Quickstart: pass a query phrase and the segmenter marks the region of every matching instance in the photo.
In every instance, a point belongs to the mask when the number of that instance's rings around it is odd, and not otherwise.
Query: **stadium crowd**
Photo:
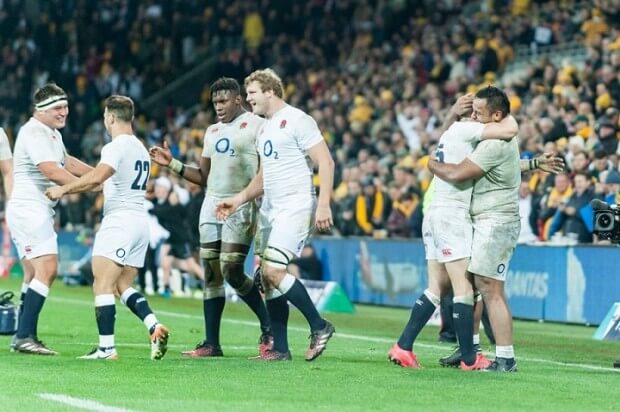
[[[620,181],[618,141],[620,90],[620,6],[611,1],[442,1],[322,0],[304,1],[262,0],[259,7],[240,1],[107,0],[98,4],[84,1],[54,1],[43,3],[35,19],[17,0],[0,2],[0,125],[14,138],[17,125],[25,121],[33,88],[52,79],[71,93],[71,114],[63,135],[68,151],[92,165],[99,157],[99,150],[106,140],[100,116],[100,100],[115,92],[130,95],[137,103],[191,67],[209,53],[217,53],[216,74],[242,78],[257,67],[274,67],[285,80],[287,100],[311,114],[317,121],[337,162],[334,208],[336,235],[405,238],[420,237],[423,197],[432,176],[425,166],[448,108],[458,95],[495,83],[504,88],[511,99],[511,111],[519,121],[522,157],[529,158],[542,151],[560,153],[566,160],[567,172],[554,177],[539,172],[524,176],[520,194],[523,220],[522,242],[551,240],[557,234],[579,242],[592,242],[586,204],[595,196],[614,202],[620,201]],[[136,120],[136,133],[149,147],[166,139],[174,155],[187,163],[199,163],[204,130],[214,120],[207,88],[194,108],[168,108],[164,118],[151,118],[142,113]],[[517,48],[535,48],[572,42],[583,46],[588,55],[585,65],[555,64],[545,58],[530,66],[522,80],[500,81]],[[94,225],[99,219],[102,202],[98,195],[70,195],[60,206],[59,225]],[[168,176],[183,202],[187,188],[174,176]],[[152,176],[167,176],[167,171],[154,169]]]

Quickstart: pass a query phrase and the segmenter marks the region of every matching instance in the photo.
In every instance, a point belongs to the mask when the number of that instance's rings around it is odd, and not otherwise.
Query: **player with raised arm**
[[[166,327],[159,323],[143,295],[132,287],[139,267],[143,267],[150,238],[148,216],[144,206],[147,182],[149,177],[151,164],[148,152],[139,139],[133,134],[132,123],[134,115],[134,103],[129,97],[115,95],[107,98],[104,104],[104,125],[112,140],[102,148],[100,163],[90,172],[68,184],[47,189],[45,195],[52,200],[59,200],[63,195],[91,190],[103,184],[104,202],[104,217],[94,240],[92,265],[94,280],[95,310],[99,336],[99,346],[79,359],[94,360],[111,360],[117,358],[114,331],[116,311],[115,304],[115,294],[119,295],[122,301],[145,325],[150,335],[151,345],[151,359],[158,360],[165,356],[169,332]]]
[[[287,271],[288,264],[293,257],[298,256],[315,226],[320,231],[328,231],[333,224],[330,204],[333,182],[334,164],[327,146],[314,119],[302,111],[289,105],[283,100],[284,90],[282,81],[272,69],[256,70],[245,79],[247,98],[255,114],[264,115],[266,119],[258,134],[256,144],[260,158],[260,171],[246,188],[231,198],[222,200],[217,207],[217,216],[221,219],[229,218],[243,205],[264,194],[259,215],[256,250],[261,256],[261,276],[274,338],[274,347],[260,358],[266,360],[291,360],[288,343],[287,328],[289,313],[289,301],[300,310],[310,325],[310,345],[305,355],[306,361],[311,361],[320,356],[335,330],[332,324],[321,317],[310,298],[304,285]],[[320,185],[318,202],[312,182],[312,168],[309,159],[318,166]]]
[[[224,279],[230,284],[258,318],[262,332],[259,341],[259,352],[264,353],[271,348],[272,340],[268,313],[257,286],[244,272],[244,263],[255,231],[256,221],[256,207],[253,201],[245,204],[223,222],[215,217],[216,204],[221,200],[234,195],[243,190],[255,176],[258,170],[258,155],[256,151],[256,135],[264,120],[260,117],[244,110],[242,106],[241,88],[237,81],[231,78],[220,78],[211,85],[210,91],[218,122],[206,129],[200,167],[188,166],[173,158],[167,146],[150,148],[150,154],[153,161],[174,171],[190,182],[207,187],[207,192],[200,211],[199,227],[201,247],[200,254],[205,268],[206,278],[203,306],[206,339],[193,349],[182,354],[193,357],[224,356],[220,344],[220,325],[225,302]]]
[[[454,291],[454,319],[457,336],[465,354],[463,368],[468,369],[480,369],[489,365],[489,361],[480,353],[476,351],[473,344],[474,304],[474,293],[471,280],[465,275],[471,249],[472,228],[469,210],[473,181],[453,185],[435,177],[432,183],[432,204],[424,218],[423,227],[423,235],[429,276],[428,287],[416,301],[409,320],[398,342],[394,344],[389,353],[390,360],[404,367],[420,367],[412,348],[415,339],[439,304],[441,295],[451,284]],[[495,123],[484,124],[473,121],[453,121],[471,112],[473,101],[473,95],[466,95],[458,99],[451,109],[437,148],[437,157],[450,161],[462,160],[473,151],[478,142],[485,139],[510,139],[518,133],[518,126],[513,117],[507,117]]]
[[[46,189],[57,184],[65,184],[93,169],[67,153],[59,130],[65,126],[69,110],[67,95],[64,90],[55,84],[49,83],[36,90],[34,94],[34,111],[32,116],[19,130],[14,148],[13,171],[13,190],[7,206],[6,216],[9,229],[24,270],[18,330],[11,344],[11,349],[22,353],[48,355],[56,355],[56,352],[46,347],[38,337],[37,326],[40,313],[57,274],[58,266],[58,253],[57,236],[54,230],[54,211],[55,201],[50,201],[44,194]]]
[[[559,159],[544,155],[532,162],[520,163],[518,138],[507,140],[487,140],[477,145],[475,150],[460,161],[451,158],[451,164],[439,156],[429,162],[429,169],[442,180],[457,185],[467,183],[475,179],[469,208],[473,226],[473,235],[471,243],[471,256],[466,269],[474,275],[475,286],[481,293],[488,310],[491,323],[497,341],[495,361],[484,370],[494,371],[517,371],[512,344],[512,320],[503,291],[503,287],[509,261],[517,241],[520,228],[520,219],[518,211],[518,191],[521,169],[530,169],[536,166],[548,167],[551,171],[556,171],[560,163]],[[479,91],[473,103],[472,119],[483,124],[488,124],[508,116],[510,110],[509,101],[505,93],[497,88],[490,86]],[[466,364],[466,347],[460,342],[461,355]]]
[[[483,369],[491,364],[479,351],[474,334],[474,324],[479,324],[479,319],[474,319],[474,293],[471,277],[466,274],[471,252],[473,232],[469,209],[473,187],[473,180],[453,184],[445,181],[436,176],[431,184],[432,196],[432,204],[424,218],[423,235],[429,274],[429,286],[422,296],[416,301],[408,323],[399,340],[389,352],[389,359],[405,367],[418,367],[419,363],[412,349],[413,342],[434,311],[443,292],[451,286],[454,291],[454,320],[456,333],[461,347],[457,365],[466,370]],[[491,122],[483,123],[469,120],[452,123],[459,117],[471,112],[475,100],[471,94],[458,99],[452,108],[444,126],[444,131],[438,145],[436,157],[442,161],[460,161],[473,151],[479,141],[489,139],[511,139],[518,133],[518,126],[514,118],[505,114],[494,117]]]

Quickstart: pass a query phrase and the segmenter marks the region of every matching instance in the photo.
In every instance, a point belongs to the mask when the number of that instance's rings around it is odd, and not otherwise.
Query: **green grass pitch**
[[[387,362],[387,351],[398,336],[408,317],[409,310],[359,306],[356,315],[326,315],[336,325],[337,333],[322,356],[312,363],[302,360],[308,341],[307,324],[296,310],[292,310],[289,336],[293,362],[268,363],[246,359],[256,354],[259,329],[250,312],[243,304],[228,304],[225,308],[221,339],[225,357],[214,359],[185,359],[179,354],[203,339],[202,305],[200,300],[148,298],[159,319],[171,329],[170,349],[163,361],[155,362],[149,359],[148,337],[144,326],[118,301],[116,336],[119,360],[108,362],[76,360],[97,344],[92,294],[89,288],[69,288],[58,282],[52,289],[39,323],[39,336],[52,348],[61,352],[59,357],[45,357],[10,353],[8,336],[0,336],[0,410],[7,411],[123,410],[130,411],[409,411],[424,408],[429,411],[504,410],[613,410],[619,408],[620,374],[610,366],[620,355],[620,343],[592,341],[593,328],[567,325],[515,322],[515,348],[520,369],[518,373],[500,375],[440,368],[436,360],[451,351],[451,346],[437,344],[437,327],[427,327],[414,347],[424,369],[406,370]],[[0,290],[18,291],[20,283],[14,280],[0,280]],[[70,406],[67,399],[79,402],[78,406]],[[483,336],[483,347],[491,349]]]

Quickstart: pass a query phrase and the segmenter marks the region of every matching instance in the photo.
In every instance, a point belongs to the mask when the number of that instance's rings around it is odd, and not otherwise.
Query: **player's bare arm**
[[[63,195],[73,193],[78,193],[91,190],[101,185],[101,184],[115,173],[114,169],[108,165],[104,164],[100,164],[91,171],[77,179],[67,184],[50,188],[46,190],[45,195],[51,200],[59,200]]]
[[[209,174],[211,163],[211,158],[201,157],[200,164],[200,168],[187,165],[178,160],[173,158],[167,142],[163,141],[163,147],[156,146],[149,148],[149,154],[153,162],[165,167],[169,168],[185,179],[191,182],[205,187]]]
[[[0,171],[2,175],[5,191],[6,199],[10,198],[12,192],[13,184],[13,159],[6,159],[4,160],[0,160]]]
[[[93,169],[93,167],[89,165],[74,157],[75,156],[66,155],[65,158],[65,166],[64,164],[65,169],[75,176],[79,177],[87,173]]]
[[[314,163],[318,166],[318,170],[320,182],[320,188],[315,219],[316,228],[320,231],[328,231],[333,225],[333,221],[330,203],[331,196],[333,188],[334,163],[326,143],[323,139],[321,142],[308,149],[308,154]]]
[[[519,128],[518,124],[516,120],[512,115],[508,115],[498,122],[492,122],[486,123],[481,135],[481,140],[488,139],[495,139],[510,140],[518,134]]]
[[[467,158],[458,164],[444,163],[437,161],[433,156],[429,161],[428,166],[429,170],[435,175],[447,182],[454,183],[458,183],[482,177],[484,175],[484,171],[475,163]]]
[[[565,163],[563,158],[556,156],[552,153],[545,153],[538,156],[533,159],[528,160],[526,159],[520,160],[520,168],[522,172],[530,171],[534,170],[539,169],[546,172],[555,174],[562,173],[565,168]]]
[[[42,162],[37,165],[40,172],[49,180],[59,185],[63,185],[71,182],[77,179],[77,177],[64,168],[59,167],[56,162],[50,161]]]
[[[234,196],[229,198],[223,199],[216,207],[216,217],[220,220],[224,220],[238,209],[238,207],[247,202],[255,199],[263,194],[263,169],[261,164],[258,172],[246,188]]]

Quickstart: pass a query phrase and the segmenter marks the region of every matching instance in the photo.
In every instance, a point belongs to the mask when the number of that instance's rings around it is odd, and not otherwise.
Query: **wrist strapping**
[[[177,159],[173,158],[168,166],[169,169],[182,176],[185,168],[185,166],[182,162]]]

